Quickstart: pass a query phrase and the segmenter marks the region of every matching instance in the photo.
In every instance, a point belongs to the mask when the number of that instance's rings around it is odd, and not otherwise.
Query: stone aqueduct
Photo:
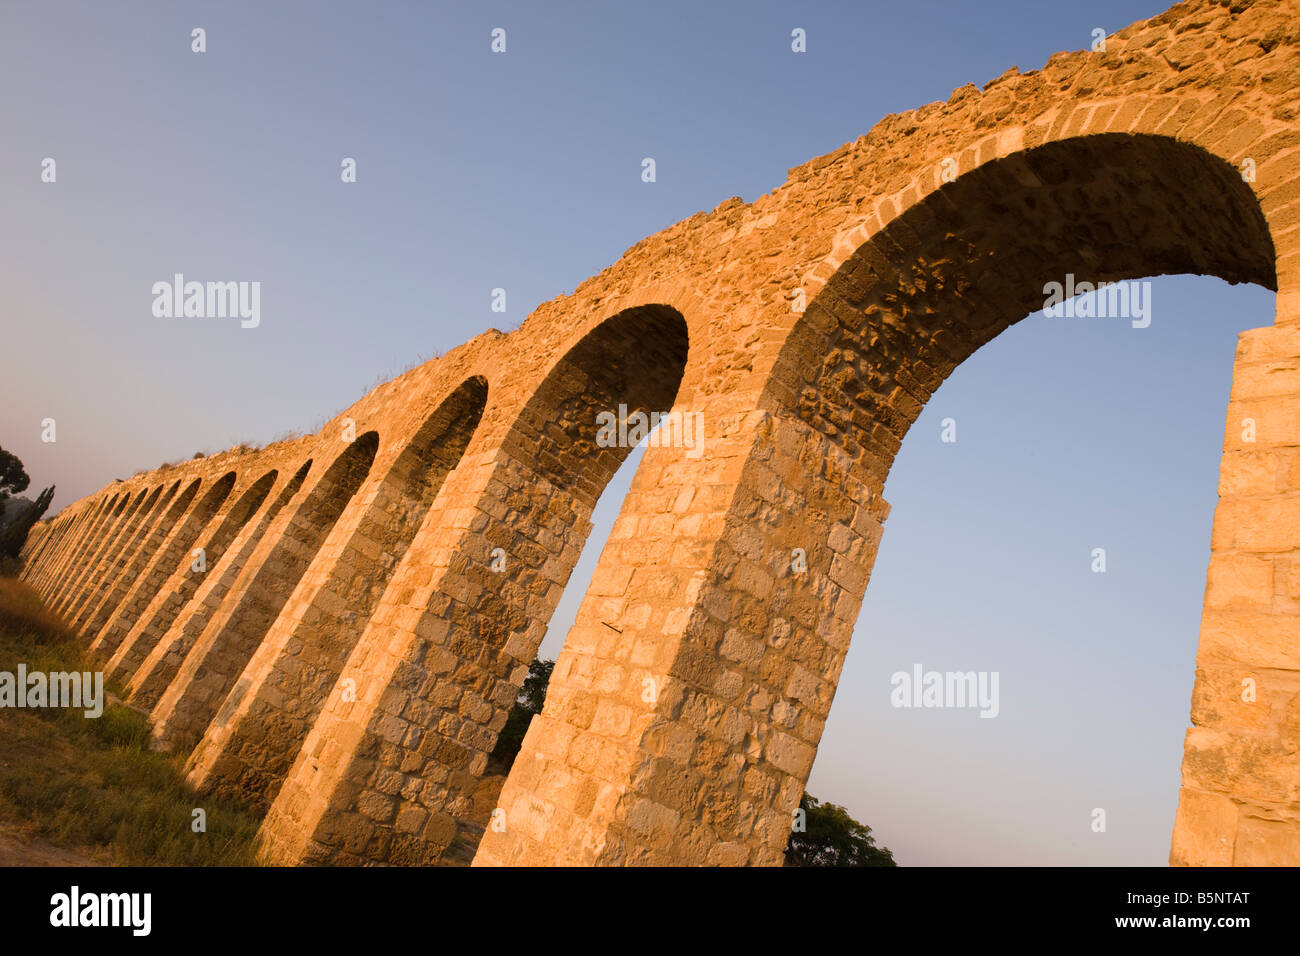
[[[474,789],[589,531],[594,502],[628,451],[596,443],[596,414],[615,407],[700,413],[706,449],[648,448],[558,660],[547,700],[497,801],[506,826],[486,830],[476,864],[777,864],[813,761],[889,508],[880,494],[894,454],[928,398],[962,360],[1041,304],[1043,284],[1071,273],[1095,281],[1192,272],[1276,290],[1275,324],[1241,334],[1236,354],[1172,858],[1174,864],[1300,864],[1300,2],[1188,2],[1106,38],[1105,50],[1057,54],[1040,70],[957,89],[949,100],[885,118],[861,139],[793,170],[783,186],[747,205],[736,197],[644,240],[572,294],[543,304],[511,335],[492,330],[376,389],[312,436],[169,466],[109,485],[33,531],[23,573],[152,715],[158,744],[189,751],[189,779],[205,792],[234,794],[267,811],[261,835],[268,858],[283,863],[427,863],[441,860],[472,809]],[[1256,680],[1258,700],[1242,701],[1243,679]],[[792,569],[794,548],[806,551],[807,572]]]

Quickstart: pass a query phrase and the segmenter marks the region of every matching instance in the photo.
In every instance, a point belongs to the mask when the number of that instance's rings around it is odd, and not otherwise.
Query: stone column
[[[690,461],[674,450],[647,453],[556,666],[543,713],[533,720],[474,864],[779,865],[824,726],[888,509],[842,451],[799,417],[759,411],[716,423],[722,432],[704,460]]]
[[[1186,735],[1181,787],[1170,860],[1173,865],[1300,865],[1300,328],[1272,327],[1242,332],[1236,352],[1197,661],[1190,727]]]

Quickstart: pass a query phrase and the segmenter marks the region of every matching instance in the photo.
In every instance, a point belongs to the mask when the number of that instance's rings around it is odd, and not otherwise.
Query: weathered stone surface
[[[1237,838],[1239,814],[1238,806],[1225,796],[1185,788],[1180,790],[1178,811],[1170,862],[1175,865],[1231,866],[1234,861],[1234,849]]]
[[[465,839],[482,831],[477,863],[778,864],[825,722],[889,509],[880,494],[894,456],[932,392],[975,350],[1044,303],[1044,283],[1197,272],[1277,290],[1276,324],[1242,334],[1236,355],[1181,796],[1170,860],[1182,864],[1300,863],[1300,122],[1298,0],[1229,4],[1194,0],[1107,38],[1106,51],[1055,54],[1042,69],[956,90],[949,100],[885,118],[857,141],[791,170],[786,183],[749,205],[733,198],[641,241],[572,294],[541,304],[515,333],[490,332],[377,388],[311,436],[164,467],[105,488],[34,530],[23,572],[152,711],[159,745],[193,750],[190,779],[268,809],[261,836],[278,862],[425,863],[466,856]],[[630,449],[600,441],[600,416],[625,407],[703,426],[647,450],[555,668],[548,697],[498,798],[484,780],[490,752],[588,534],[593,504]]]

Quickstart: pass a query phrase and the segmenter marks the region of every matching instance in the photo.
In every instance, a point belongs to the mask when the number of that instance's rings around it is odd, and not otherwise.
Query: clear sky
[[[0,205],[1,443],[26,461],[34,490],[57,481],[56,509],[112,480],[167,461],[314,428],[384,378],[492,327],[515,328],[532,308],[609,265],[637,240],[736,194],[749,202],[782,183],[787,169],[857,138],[885,114],[947,98],[955,87],[1041,66],[1053,51],[1087,47],[1095,26],[1111,31],[1164,10],[1164,2],[790,3],[565,4],[8,2],[0,13]],[[1168,854],[1236,333],[1272,323],[1273,294],[1202,277],[1155,280],[1151,327],[1135,330],[1123,321],[1029,318],[977,353],[939,390],[905,442],[885,491],[893,509],[809,790],[847,807],[907,864],[1164,863]],[[150,287],[174,274],[262,282],[261,324],[154,318]],[[889,675],[919,663],[927,669],[999,671],[1001,715],[891,708]],[[554,657],[639,456],[629,459],[600,502],[595,531],[543,648]],[[342,157],[357,159],[358,183],[340,184]],[[507,54],[489,52],[490,30],[507,29]],[[807,30],[808,53],[790,53],[792,28]],[[1107,548],[1107,574],[1091,573],[1092,548]],[[658,182],[640,182],[642,157],[656,158]],[[506,315],[489,311],[494,287],[508,290]],[[941,419],[957,420],[957,443],[939,441]],[[57,443],[40,442],[41,419],[57,420]],[[206,29],[207,53],[191,53],[192,28]],[[57,183],[40,182],[43,158],[56,159]],[[1106,809],[1107,832],[1092,833],[1090,812]]]

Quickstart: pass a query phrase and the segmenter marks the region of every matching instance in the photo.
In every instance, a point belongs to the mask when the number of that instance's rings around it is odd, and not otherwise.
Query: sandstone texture
[[[23,573],[152,715],[158,745],[189,752],[189,778],[204,792],[233,794],[266,811],[261,837],[268,858],[284,864],[438,863],[466,829],[484,828],[474,864],[779,864],[828,712],[889,508],[880,494],[895,453],[930,395],[965,357],[1043,304],[1043,284],[1073,275],[1095,282],[1192,272],[1277,290],[1275,324],[1241,334],[1235,362],[1172,862],[1193,865],[1300,863],[1300,0],[1184,3],[1106,38],[1105,50],[1055,54],[1040,71],[1006,74],[880,122],[857,141],[790,171],[786,183],[748,205],[735,197],[643,240],[573,293],[542,304],[513,334],[490,331],[370,392],[312,436],[160,468],[108,486],[33,529]],[[499,796],[484,775],[495,742],[589,532],[595,499],[629,451],[598,441],[597,416],[619,408],[699,415],[704,452],[673,443],[648,448],[556,666],[547,699]]]

